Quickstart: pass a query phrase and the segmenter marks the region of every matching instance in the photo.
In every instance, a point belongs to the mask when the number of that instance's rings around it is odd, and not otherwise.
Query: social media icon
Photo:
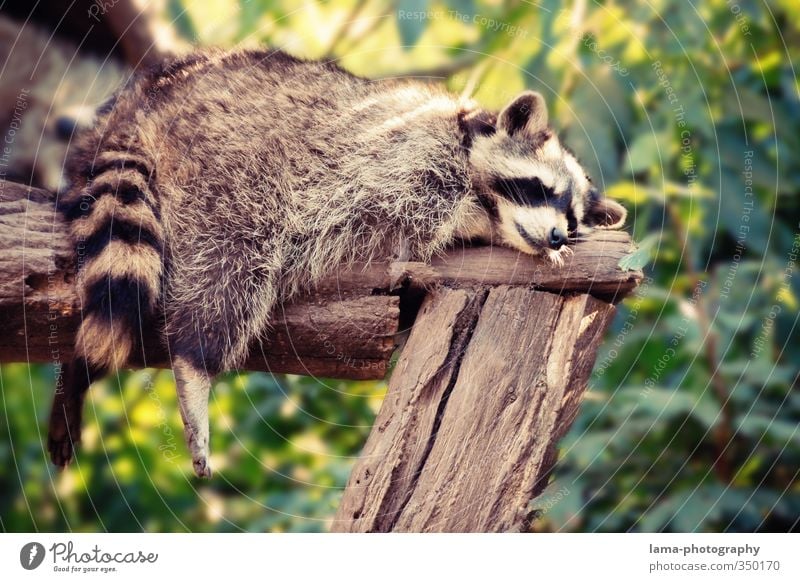
[[[23,568],[27,570],[32,570],[41,565],[45,557],[45,549],[43,545],[37,542],[29,542],[23,546],[20,552],[20,562]]]

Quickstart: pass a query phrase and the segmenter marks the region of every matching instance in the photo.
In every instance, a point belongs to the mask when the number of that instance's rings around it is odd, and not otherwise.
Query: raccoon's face
[[[549,128],[545,101],[539,93],[525,92],[515,99],[494,119],[483,111],[467,119],[473,137],[470,152],[470,163],[477,195],[489,217],[491,241],[531,254],[545,254],[559,266],[571,251],[567,244],[578,235],[594,228],[619,228],[624,222],[627,213],[622,206],[601,196],[573,155],[561,145],[557,135]]]

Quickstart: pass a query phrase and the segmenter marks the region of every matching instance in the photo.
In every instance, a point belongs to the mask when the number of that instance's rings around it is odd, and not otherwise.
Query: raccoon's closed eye
[[[496,179],[493,185],[495,190],[504,197],[521,205],[536,206],[552,203],[555,197],[555,193],[553,189],[543,184],[539,178],[500,178]]]
[[[566,215],[568,226],[568,235],[573,236],[577,233],[578,225],[578,221],[574,211],[571,206],[567,208]]]

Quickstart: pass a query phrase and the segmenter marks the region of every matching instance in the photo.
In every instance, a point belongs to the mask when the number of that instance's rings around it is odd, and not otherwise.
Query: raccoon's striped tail
[[[74,359],[63,374],[63,386],[54,399],[50,422],[49,446],[53,463],[63,466],[71,460],[73,447],[80,439],[81,410],[85,392],[93,380],[125,365],[134,349],[140,345],[142,326],[152,315],[160,296],[164,240],[157,198],[151,187],[154,172],[144,159],[129,152],[108,152],[97,156],[85,171],[85,187],[68,193],[60,206],[68,223],[75,250],[77,276],[76,283],[83,316],[76,338]]]

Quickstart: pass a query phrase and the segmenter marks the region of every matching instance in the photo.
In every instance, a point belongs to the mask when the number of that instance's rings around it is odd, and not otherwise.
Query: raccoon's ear
[[[584,217],[582,222],[587,226],[600,229],[618,229],[623,226],[627,215],[627,211],[622,205],[611,199],[601,196],[596,193],[592,193],[595,195],[590,195]]]
[[[545,100],[540,93],[532,91],[526,91],[518,96],[501,111],[497,124],[511,136],[522,130],[527,133],[535,134],[547,128],[548,116]]]

